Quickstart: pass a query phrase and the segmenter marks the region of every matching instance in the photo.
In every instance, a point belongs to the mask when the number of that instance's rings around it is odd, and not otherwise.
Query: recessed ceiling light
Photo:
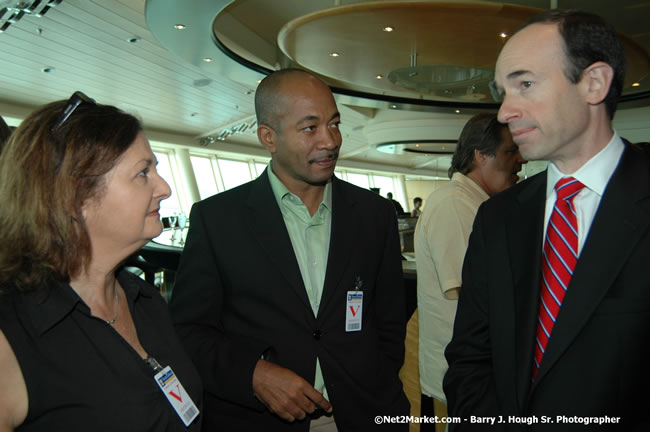
[[[183,24],[178,24],[174,25],[174,28],[178,30],[182,30],[186,28],[187,27]]]
[[[135,44],[139,42],[140,42],[141,38],[136,36],[135,36],[128,39],[126,40],[130,43]]]
[[[191,117],[195,117],[199,115],[200,114],[196,112],[192,112],[190,115]]]
[[[499,36],[502,38],[506,38],[508,36],[507,33],[503,32],[501,32]]]
[[[639,87],[640,85],[640,83],[636,82],[631,85],[634,87]]]
[[[212,58],[207,57],[203,59],[204,62],[208,62],[206,63],[212,62]]]
[[[43,67],[41,70],[41,72],[45,73],[49,73],[54,71],[56,69],[53,67]]]
[[[460,110],[458,109],[456,109],[455,112],[455,113],[459,114],[457,113],[460,113]]]
[[[383,75],[379,74],[377,76],[376,74],[376,79],[380,80],[381,79],[383,78]]]
[[[397,107],[397,105],[394,105],[394,104],[389,107],[392,109],[396,109]]]
[[[330,56],[334,57],[338,57],[340,54],[337,52],[333,52],[329,54],[331,55]]]
[[[391,32],[395,29],[391,26],[387,26],[383,28],[383,31],[386,32]]]

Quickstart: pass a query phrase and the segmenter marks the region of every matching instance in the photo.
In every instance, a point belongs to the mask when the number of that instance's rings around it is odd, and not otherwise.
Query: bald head
[[[255,99],[255,108],[258,125],[267,125],[274,129],[278,129],[279,118],[286,109],[285,105],[288,99],[287,97],[286,84],[298,79],[305,79],[313,81],[327,87],[321,80],[310,73],[300,69],[290,68],[273,72],[263,79],[256,90]]]

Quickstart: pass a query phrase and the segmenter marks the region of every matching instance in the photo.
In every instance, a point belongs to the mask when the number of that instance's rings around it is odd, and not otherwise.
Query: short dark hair
[[[420,203],[423,201],[421,197],[416,197],[413,199],[413,203],[415,204]]]
[[[271,73],[262,80],[258,86],[256,91],[254,100],[257,123],[259,125],[266,125],[274,129],[278,129],[277,119],[279,114],[284,111],[283,105],[280,100],[283,94],[280,90],[283,83],[290,75],[297,74],[304,74],[315,77],[314,75],[304,70],[296,68],[286,68]]]
[[[40,107],[28,116],[11,135],[0,157],[0,237],[7,246],[0,248],[0,284],[24,291],[39,288],[49,281],[68,281],[87,266],[91,258],[91,243],[82,210],[83,203],[88,199],[100,197],[104,193],[105,177],[135,140],[142,127],[138,119],[112,106],[86,103],[79,105],[64,123],[54,127],[68,101],[62,100]]]
[[[604,100],[608,115],[612,120],[623,88],[626,71],[626,61],[623,48],[613,27],[596,14],[573,9],[554,9],[542,13],[532,18],[517,31],[534,24],[555,23],[564,42],[564,49],[568,63],[564,72],[569,81],[575,84],[579,82],[585,69],[592,64],[599,61],[606,63],[612,67],[614,74],[608,94]]]
[[[491,113],[481,113],[471,117],[464,127],[458,140],[448,173],[450,179],[456,171],[467,175],[474,167],[474,151],[477,150],[484,155],[495,156],[498,148],[503,143],[503,130],[507,130],[507,125],[500,123],[497,119],[497,114]]]

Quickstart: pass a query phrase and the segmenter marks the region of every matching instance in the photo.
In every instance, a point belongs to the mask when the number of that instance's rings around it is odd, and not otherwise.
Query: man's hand
[[[332,411],[332,405],[323,397],[322,393],[313,388],[307,381],[290,370],[279,366],[265,360],[259,359],[253,375],[253,389],[258,399],[273,413],[290,422],[304,419],[306,415],[312,413],[318,406],[328,413]]]

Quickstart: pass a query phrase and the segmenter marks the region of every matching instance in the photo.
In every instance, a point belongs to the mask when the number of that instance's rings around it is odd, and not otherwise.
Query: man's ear
[[[609,91],[613,78],[614,72],[611,66],[604,62],[600,61],[592,64],[583,71],[581,82],[585,97],[585,100],[591,105],[598,105],[605,99]]]
[[[275,153],[276,151],[275,139],[276,137],[275,131],[269,126],[264,124],[260,124],[262,125],[258,125],[257,132],[258,139],[263,146],[271,153]]]
[[[480,166],[483,166],[486,162],[488,158],[488,155],[481,153],[478,149],[474,149],[474,163]]]

